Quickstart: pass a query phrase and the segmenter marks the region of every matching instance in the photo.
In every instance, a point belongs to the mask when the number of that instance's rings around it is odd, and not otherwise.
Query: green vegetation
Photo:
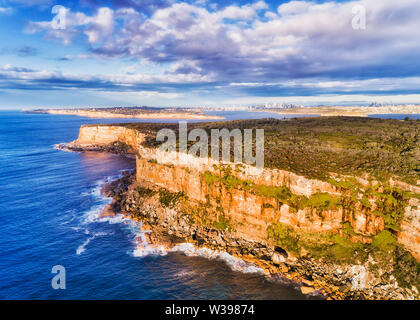
[[[301,250],[301,246],[299,234],[291,228],[286,225],[282,223],[278,223],[270,226],[267,230],[269,238],[273,238],[278,245],[282,247],[289,252],[299,255]]]
[[[372,213],[383,218],[385,223],[385,228],[394,231],[399,231],[399,225],[404,216],[404,212],[410,198],[417,196],[409,192],[400,189],[396,187],[391,187],[388,182],[383,183],[379,182],[372,186],[371,185],[364,188],[353,178],[349,178],[339,181],[333,179],[329,179],[329,182],[339,188],[342,193],[341,200],[341,206],[346,210],[353,213],[356,209],[356,204],[360,204],[362,209],[370,210],[374,207],[371,201],[374,201],[375,209]]]
[[[163,188],[162,187],[159,191],[159,199],[161,204],[165,207],[173,208],[181,199],[185,199],[186,197],[185,193],[181,191],[182,192],[176,192],[174,193],[167,190]]]
[[[409,194],[401,190],[395,188],[385,187],[382,192],[374,192],[374,194],[378,199],[376,202],[377,208],[374,213],[383,217],[385,223],[385,227],[391,230],[399,231],[400,222],[404,216],[404,212],[409,198]]]
[[[316,193],[312,195],[311,195],[308,200],[308,206],[319,211],[327,210],[336,209],[340,206],[341,200],[339,197],[334,197],[327,193]]]
[[[338,235],[334,235],[333,238],[334,243],[328,250],[328,257],[332,260],[343,262],[350,262],[354,261],[358,258],[363,258],[362,259],[367,257],[367,255],[363,257],[362,254],[364,253],[363,251],[366,246],[358,242],[354,242],[350,241],[347,237],[345,237]]]
[[[406,288],[410,288],[414,285],[420,291],[420,265],[412,255],[405,249],[398,245],[396,246],[394,262],[394,273],[397,280],[399,286]]]
[[[125,154],[132,153],[133,151],[132,147],[129,145],[123,142],[117,141],[115,141],[108,146],[109,152],[121,154]]]
[[[145,188],[141,186],[137,186],[136,189],[137,193],[138,191],[139,196],[143,198],[147,198],[152,196],[157,193],[156,192],[156,191],[146,188]]]
[[[305,252],[315,258],[322,259],[335,263],[363,263],[367,261],[369,255],[373,255],[377,263],[370,266],[372,273],[379,267],[386,267],[387,264],[393,263],[393,269],[392,273],[397,280],[399,286],[410,289],[413,285],[420,289],[420,265],[411,254],[411,253],[396,243],[395,237],[390,231],[384,230],[373,237],[371,245],[351,241],[350,238],[355,232],[348,223],[345,223],[341,234],[333,234],[330,232],[318,233],[298,231],[282,223],[276,223],[267,228],[268,238],[274,240],[276,245],[298,256]]]
[[[268,237],[274,239],[277,245],[296,255],[301,255],[303,249],[305,250],[311,255],[316,258],[322,258],[332,260],[336,262],[345,262],[352,261],[358,257],[363,250],[364,245],[350,241],[346,235],[342,236],[328,232],[321,233],[315,232],[308,232],[298,231],[282,223],[279,223],[269,226],[267,230]]]
[[[316,209],[319,211],[335,209],[343,205],[343,200],[339,197],[333,196],[327,193],[316,193],[308,197],[301,195],[296,195],[292,193],[290,189],[284,186],[273,186],[261,185],[250,182],[251,181],[242,180],[232,175],[230,167],[219,167],[219,175],[207,171],[202,174],[203,180],[209,185],[222,184],[227,190],[238,189],[247,191],[259,196],[276,199],[279,205],[284,204],[288,204],[292,210],[297,211],[300,209],[309,208]],[[356,198],[354,202],[358,202]]]
[[[211,172],[207,171],[203,173],[202,176],[204,180],[208,185],[212,185],[216,183],[220,182],[220,177],[216,175],[213,175]]]
[[[273,239],[277,245],[296,255],[301,255],[303,249],[316,258],[322,258],[337,262],[348,262],[355,261],[357,258],[362,259],[366,258],[363,251],[366,246],[360,243],[350,241],[347,234],[344,231],[343,235],[333,234],[330,232],[318,233],[320,232],[310,232],[298,231],[282,223],[270,225],[267,230],[269,238]]]
[[[212,225],[217,229],[222,231],[226,230],[231,231],[231,229],[229,226],[229,222],[226,218],[224,214],[220,214],[218,218],[217,222],[216,222]]]
[[[400,120],[351,117],[318,117],[314,118],[299,118],[287,120],[267,119],[196,123],[188,124],[188,129],[202,128],[208,131],[219,128],[234,129],[259,128],[265,130],[265,167],[283,169],[310,178],[320,179],[326,181],[330,178],[330,172],[353,176],[360,176],[365,173],[383,181],[392,176],[398,176],[400,180],[415,184],[420,178],[420,121],[416,120],[398,121]],[[178,124],[140,123],[120,124],[146,133],[145,146],[156,147],[161,144],[155,138],[157,131],[163,127],[178,131]]]
[[[372,238],[372,245],[375,249],[376,248],[385,252],[392,252],[394,249],[396,245],[396,239],[393,234],[389,231],[388,230],[384,230],[382,231]]]
[[[285,203],[289,205],[292,210],[311,208],[320,211],[343,208],[344,212],[353,214],[358,210],[362,209],[382,217],[386,228],[371,238],[371,244],[359,242],[358,237],[363,237],[363,235],[356,233],[349,222],[344,222],[339,233],[326,232],[320,233],[296,230],[283,223],[274,223],[267,228],[268,238],[274,240],[276,245],[298,256],[308,254],[313,257],[335,263],[365,263],[371,254],[378,263],[371,266],[372,270],[384,267],[390,263],[395,263],[393,274],[401,286],[418,283],[419,271],[418,263],[407,250],[397,247],[396,233],[404,216],[404,211],[412,194],[385,183],[376,182],[364,187],[353,178],[330,181],[342,192],[341,196],[333,196],[327,193],[316,193],[308,197],[295,195],[286,186],[276,187],[255,184],[249,181],[243,181],[233,176],[229,168],[220,166],[218,175],[208,171],[202,174],[204,181],[210,185],[217,186],[225,186],[227,191],[234,188],[247,191],[257,195],[276,199],[279,205]],[[227,227],[221,219],[216,225],[222,230]],[[273,206],[264,202],[263,207],[268,208]],[[403,259],[404,265],[397,259]]]

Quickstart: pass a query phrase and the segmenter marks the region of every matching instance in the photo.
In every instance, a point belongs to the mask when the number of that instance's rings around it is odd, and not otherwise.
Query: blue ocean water
[[[118,175],[121,170],[133,168],[135,160],[114,155],[64,152],[54,149],[54,144],[76,140],[80,125],[88,123],[121,122],[114,119],[107,120],[42,114],[27,114],[14,111],[1,111],[0,116],[0,287],[0,299],[217,299],[307,299],[298,290],[287,284],[269,281],[259,274],[233,271],[223,259],[208,259],[176,252],[161,256],[136,257],[134,253],[136,237],[139,233],[138,226],[123,219],[97,219],[97,215],[109,200],[100,195],[100,186],[107,180]],[[52,275],[51,270],[56,264],[66,267],[66,290],[53,290],[51,284]]]

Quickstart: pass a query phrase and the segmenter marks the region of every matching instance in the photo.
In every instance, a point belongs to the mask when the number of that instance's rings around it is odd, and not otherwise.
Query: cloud
[[[209,83],[206,76],[198,76],[194,74],[159,75],[141,74],[134,74],[100,75],[68,74],[56,71],[39,70],[12,66],[9,64],[0,67],[0,88],[5,89],[47,90],[69,90],[81,88],[86,89],[91,89],[99,91],[116,91],[127,92],[150,91],[152,95],[158,92],[171,94],[175,94],[181,86],[185,88],[189,86],[192,88],[201,85],[206,85]]]
[[[287,16],[299,14],[302,14],[306,12],[310,9],[316,6],[314,2],[304,1],[290,1],[290,2],[280,5],[277,9],[277,11],[280,15]]]
[[[267,4],[263,1],[258,1],[257,3],[240,6],[231,5],[218,12],[217,14],[220,18],[224,19],[245,20],[249,20],[255,18],[257,14],[257,11],[266,9],[268,8]]]
[[[175,2],[172,0],[112,0],[108,1],[98,0],[83,0],[80,2],[84,5],[90,6],[95,8],[99,7],[104,6],[104,3],[107,3],[114,8],[120,9],[121,8],[132,8],[142,13],[147,14],[151,14],[157,10],[171,6]]]
[[[63,28],[57,28],[52,21],[33,22],[29,22],[25,30],[28,34],[45,31],[47,39],[60,41],[64,44],[69,45],[76,36],[84,34],[87,38],[88,43],[95,44],[112,35],[114,28],[114,11],[106,7],[98,9],[95,15],[89,16],[80,12],[73,12],[67,8],[64,9],[63,20]]]
[[[15,11],[10,7],[0,7],[0,15],[9,15],[13,13]]]
[[[91,52],[104,57],[129,57],[159,63],[176,63],[187,60],[208,74],[216,74],[221,81],[238,79],[295,78],[319,76],[334,77],[369,77],[375,74],[380,77],[410,75],[418,72],[420,62],[417,58],[420,52],[420,44],[416,30],[420,30],[420,6],[417,0],[384,0],[379,3],[369,0],[319,3],[306,1],[293,1],[280,5],[277,10],[279,17],[263,1],[241,6],[231,5],[219,10],[210,11],[206,8],[183,2],[157,9],[149,18],[133,8],[117,12],[107,8],[99,8],[94,16],[88,16],[80,12],[68,13],[68,27],[64,30],[52,30],[49,22],[32,22],[29,27],[32,32],[45,31],[48,38],[57,39],[69,44],[76,35],[86,35]],[[357,4],[366,6],[368,24],[366,30],[353,30],[352,25],[352,7]],[[122,27],[115,29],[116,21],[120,21]],[[130,5],[131,1],[118,3]]]
[[[272,82],[233,82],[225,84],[211,81],[205,76],[198,76],[199,71],[195,69],[195,65],[185,62],[175,65],[172,71],[162,75],[141,74],[127,71],[135,71],[137,66],[133,65],[123,69],[121,74],[113,75],[90,75],[61,73],[57,71],[53,72],[12,66],[8,64],[0,68],[0,89],[52,90],[72,90],[81,88],[103,92],[111,92],[131,93],[140,92],[148,97],[177,98],[186,93],[198,93],[203,92],[211,94],[221,90],[228,96],[252,96],[256,97],[275,96],[309,96],[331,94],[388,94],[392,93],[399,94],[416,94],[420,85],[420,77],[371,79],[359,80],[340,80],[329,81],[321,79],[302,79]],[[177,72],[180,68],[185,69],[181,72]]]
[[[26,45],[21,47],[16,50],[18,55],[22,57],[26,57],[39,55],[38,54],[38,49],[30,46],[29,46]]]
[[[124,75],[76,77],[51,73],[49,79],[35,78],[29,80],[35,87],[50,84],[59,89],[81,86],[102,90],[147,90],[172,93],[193,88],[211,93],[220,90],[226,95],[282,96],[319,94],[400,92],[406,94],[419,92],[420,46],[417,35],[420,28],[420,4],[418,0],[346,1],[290,1],[273,8],[263,1],[240,5],[230,2],[217,5],[208,1],[190,1],[186,2],[137,0],[109,1],[84,0],[84,4],[94,7],[92,15],[84,11],[66,11],[66,27],[63,31],[54,29],[49,21],[33,21],[26,26],[29,33],[43,33],[46,38],[67,44],[84,39],[88,57],[106,59],[125,59],[155,66],[159,74],[143,74],[136,70],[127,71]],[[351,9],[356,5],[362,5],[366,8],[367,18],[366,30],[356,30],[351,27],[355,15]],[[26,85],[20,74],[15,82]],[[76,58],[69,55],[66,60]]]
[[[334,80],[330,81],[321,79],[304,79],[290,80],[278,82],[234,82],[227,85],[232,88],[232,92],[236,92],[241,95],[265,96],[269,95],[288,96],[298,95],[303,96],[307,95],[311,96],[315,95],[334,94],[385,94],[383,93],[410,94],[417,93],[420,86],[420,77],[401,78],[388,78],[374,79],[352,80]]]

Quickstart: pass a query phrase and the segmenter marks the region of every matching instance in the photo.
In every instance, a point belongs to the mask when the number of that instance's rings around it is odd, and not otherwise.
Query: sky
[[[230,0],[101,0],[58,1],[46,0],[0,0],[0,108],[82,107],[117,106],[226,106],[268,103],[299,103],[304,105],[370,103],[420,103],[420,0],[305,1],[269,0],[264,1]]]

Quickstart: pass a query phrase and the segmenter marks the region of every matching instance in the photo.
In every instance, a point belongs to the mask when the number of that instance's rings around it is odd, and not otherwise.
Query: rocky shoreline
[[[143,144],[147,138],[144,132],[131,127],[119,126],[82,126],[78,140],[71,143],[58,145],[58,149],[79,152],[106,152],[136,156],[136,177],[128,174],[104,187],[103,194],[113,198],[113,203],[104,210],[103,215],[122,214],[142,224],[148,244],[167,251],[182,243],[194,244],[197,250],[224,252],[261,268],[269,278],[289,279],[301,287],[303,293],[321,292],[325,297],[332,299],[419,299],[419,269],[415,256],[418,252],[418,200],[414,197],[419,192],[414,185],[401,186],[408,191],[379,186],[373,190],[364,190],[375,183],[363,180],[330,179],[328,182],[304,177],[289,171],[268,168],[255,172],[255,168],[238,164],[209,163],[201,159],[175,153],[160,152]],[[388,221],[388,227],[397,228],[394,236],[384,229],[387,215],[389,210],[400,214],[395,226]],[[385,200],[387,204],[383,212],[375,213],[375,209],[382,208]],[[352,187],[362,188],[353,195]],[[398,182],[390,181],[392,187]],[[390,194],[387,189],[396,191]],[[366,193],[365,198],[358,199]]]
[[[88,146],[79,146],[73,143],[62,143],[55,145],[55,149],[64,151],[75,152],[81,152],[79,153],[88,152],[96,152],[116,154],[120,155],[129,156],[133,156],[135,153],[133,149],[128,145],[116,142],[105,146],[94,145]]]
[[[197,228],[197,226],[188,226],[185,221],[169,226],[168,222],[159,220],[153,209],[157,203],[145,203],[142,207],[144,214],[140,215],[138,214],[140,199],[133,200],[133,191],[137,186],[135,179],[135,172],[127,171],[122,173],[123,177],[104,185],[101,191],[104,196],[114,199],[112,203],[106,206],[99,217],[106,217],[121,214],[134,221],[141,223],[146,240],[151,248],[162,249],[168,252],[176,246],[185,243],[193,244],[196,249],[203,248],[212,250],[214,252],[226,252],[230,254],[234,257],[242,260],[263,270],[265,276],[270,279],[276,281],[292,286],[306,295],[315,295],[329,299],[334,299],[325,288],[319,287],[315,288],[314,282],[296,274],[277,270],[270,265],[255,258],[252,252],[245,253],[240,247],[246,248],[251,246],[244,243],[237,243],[238,250],[230,251],[226,251],[226,247],[228,243],[232,244],[232,240],[224,235],[218,235],[216,230],[209,228]],[[144,245],[139,241],[138,248],[143,249]],[[282,261],[282,256],[278,254],[278,259]],[[256,247],[253,251],[259,251]]]
[[[162,205],[158,191],[151,186],[138,185],[133,174],[126,173],[121,179],[111,182],[102,189],[105,196],[113,198],[113,202],[106,210],[106,214],[121,214],[143,224],[143,230],[152,231],[145,234],[149,244],[156,247],[163,247],[168,251],[176,245],[183,243],[191,243],[198,248],[204,247],[217,251],[226,252],[235,257],[253,264],[264,270],[264,274],[271,279],[286,280],[291,281],[305,294],[319,294],[329,299],[339,300],[346,299],[367,299],[371,300],[380,299],[416,299],[414,295],[409,295],[395,283],[377,283],[374,287],[366,284],[373,279],[369,279],[364,265],[335,265],[305,257],[294,257],[280,248],[269,247],[266,244],[239,238],[227,230],[222,231],[208,226],[193,223],[183,210],[183,206],[178,204],[171,206]]]

